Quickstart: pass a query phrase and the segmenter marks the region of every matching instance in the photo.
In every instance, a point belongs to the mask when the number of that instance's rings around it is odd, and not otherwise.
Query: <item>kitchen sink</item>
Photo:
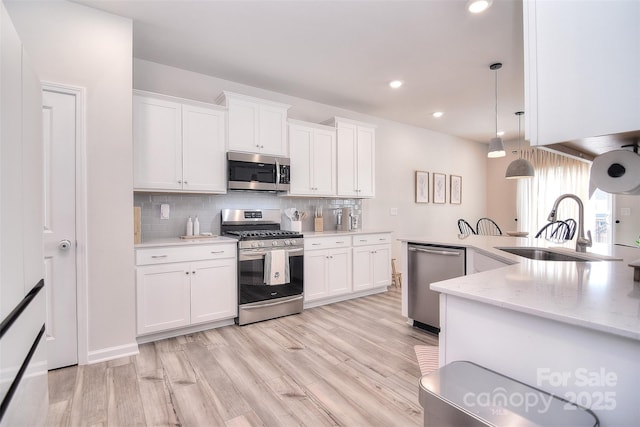
[[[619,261],[622,259],[609,256],[590,253],[582,253],[559,248],[560,249],[555,249],[532,247],[495,247],[497,249],[530,259],[548,261],[567,261],[582,262],[605,261]]]

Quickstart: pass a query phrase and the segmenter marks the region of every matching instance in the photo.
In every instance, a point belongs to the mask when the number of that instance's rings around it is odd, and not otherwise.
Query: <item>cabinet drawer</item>
[[[378,234],[373,234],[357,235],[353,236],[353,246],[359,246],[381,244],[391,244],[391,235],[388,233],[376,233]]]
[[[145,265],[162,264],[167,263],[204,260],[226,258],[231,258],[236,256],[236,244],[232,243],[231,244],[209,245],[198,245],[182,247],[160,247],[140,249],[136,249],[136,265]]]
[[[349,247],[351,244],[351,240],[350,236],[333,236],[331,237],[323,237],[305,238],[304,241],[305,250],[328,249],[332,248]]]

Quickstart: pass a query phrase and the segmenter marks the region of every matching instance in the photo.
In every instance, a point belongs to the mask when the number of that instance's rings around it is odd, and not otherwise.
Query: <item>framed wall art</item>
[[[415,171],[415,203],[429,203],[429,173],[422,171]]]
[[[433,203],[437,203],[442,204],[446,202],[446,175],[439,173],[433,173]]]
[[[461,204],[462,186],[462,177],[455,175],[450,175],[450,204]]]

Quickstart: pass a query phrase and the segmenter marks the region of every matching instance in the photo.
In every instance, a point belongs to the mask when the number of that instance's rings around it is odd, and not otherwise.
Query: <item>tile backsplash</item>
[[[359,227],[362,228],[362,200],[355,199],[309,198],[279,196],[272,193],[248,192],[233,192],[223,195],[188,194],[142,193],[135,192],[134,197],[134,206],[141,207],[142,217],[142,242],[158,239],[177,237],[185,234],[187,220],[190,215],[193,219],[197,215],[199,220],[201,232],[210,232],[214,234],[220,234],[220,211],[227,208],[232,209],[280,209],[282,213],[286,208],[296,208],[299,212],[307,211],[307,217],[302,222],[302,231],[314,231],[314,221],[313,217],[316,207],[322,207],[324,222],[324,230],[336,230],[336,214],[339,209],[346,207],[351,207],[355,215],[359,215],[360,221]],[[160,210],[162,204],[168,204],[170,208],[169,219],[161,219]]]

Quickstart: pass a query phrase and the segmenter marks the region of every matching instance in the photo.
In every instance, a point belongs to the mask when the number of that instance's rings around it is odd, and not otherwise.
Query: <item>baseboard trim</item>
[[[111,360],[116,359],[122,357],[133,356],[139,354],[138,344],[135,342],[126,345],[111,347],[89,352],[87,359],[87,364],[93,364]]]
[[[234,325],[234,318],[229,319],[205,323],[186,327],[139,336],[137,338],[137,343],[142,344],[183,335],[194,333],[225,326]]]
[[[388,291],[388,285],[381,286],[363,291],[360,291],[352,293],[348,293],[332,297],[325,298],[304,303],[304,308],[306,309],[349,300],[352,299],[367,296],[384,292]]]

